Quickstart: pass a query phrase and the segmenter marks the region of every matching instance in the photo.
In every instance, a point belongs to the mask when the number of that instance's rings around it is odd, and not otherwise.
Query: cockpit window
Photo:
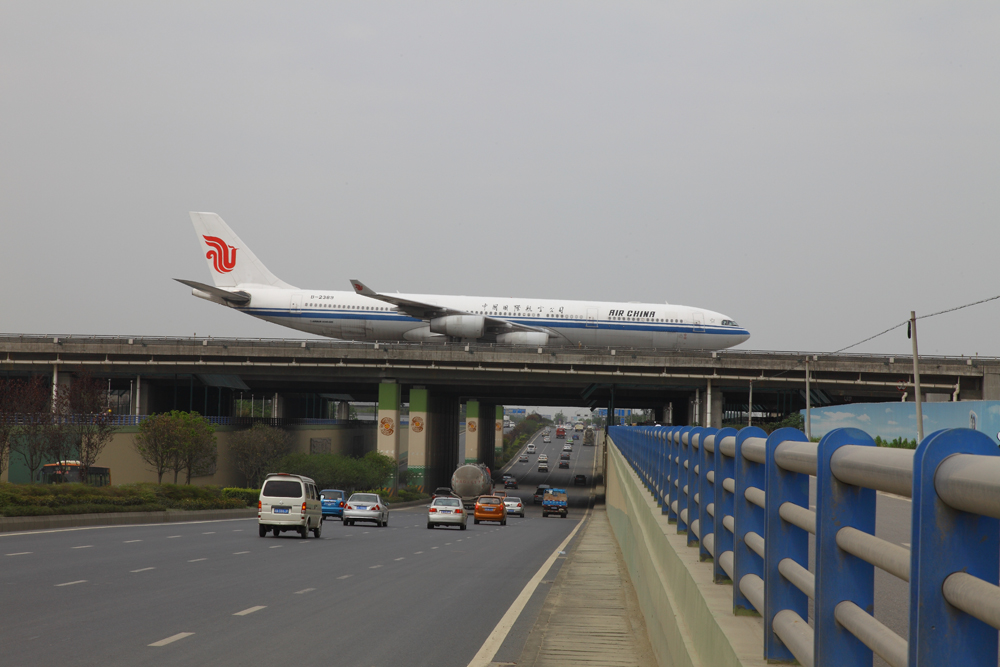
[[[721,324],[724,326],[728,326],[737,327],[739,326],[735,321],[726,319],[727,320],[722,320]]]

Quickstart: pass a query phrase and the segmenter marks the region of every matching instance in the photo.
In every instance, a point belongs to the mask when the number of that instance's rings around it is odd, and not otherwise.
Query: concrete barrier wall
[[[676,525],[669,523],[652,497],[609,438],[607,442],[606,502],[608,515],[633,582],[646,623],[651,644],[659,665],[667,667],[765,666],[762,647],[763,623],[760,617],[734,616],[732,610],[732,586],[713,584],[711,567],[699,562],[698,549],[686,547],[686,536],[676,534]]]

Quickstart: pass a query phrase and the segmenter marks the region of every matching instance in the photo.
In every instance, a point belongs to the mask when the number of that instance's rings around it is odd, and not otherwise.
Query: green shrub
[[[242,488],[232,487],[227,487],[222,489],[222,498],[238,498],[243,500],[246,506],[252,507],[257,505],[260,495],[259,489]]]
[[[916,449],[917,443],[915,439],[912,440],[898,437],[891,441],[883,439],[879,436],[874,437],[877,446],[882,447],[906,449]]]

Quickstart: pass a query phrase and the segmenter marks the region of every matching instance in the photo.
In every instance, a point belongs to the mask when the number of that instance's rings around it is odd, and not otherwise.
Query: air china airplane
[[[286,284],[271,273],[216,213],[191,212],[191,218],[215,286],[188,280],[176,279],[191,288],[193,295],[285,327],[333,338],[364,341],[472,341],[524,346],[568,345],[633,347],[699,350],[720,350],[748,340],[750,333],[726,315],[699,308],[665,304],[598,302],[527,298],[510,298],[378,293],[357,280],[350,280],[354,291],[305,290]]]

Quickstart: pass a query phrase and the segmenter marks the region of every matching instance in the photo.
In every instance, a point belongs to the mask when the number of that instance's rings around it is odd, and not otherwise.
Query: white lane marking
[[[188,632],[182,632],[171,636],[157,642],[149,644],[148,646],[153,647],[161,647],[184,638],[191,636],[196,633]]]
[[[354,575],[348,574],[346,575],[344,575],[336,578],[340,580],[352,577]]]
[[[235,529],[231,532],[243,532],[243,529]]]
[[[212,531],[208,532],[204,532],[201,534],[205,535],[209,535],[216,534],[216,532],[215,531]]]
[[[140,539],[137,539],[133,540],[127,540],[122,543],[135,543],[144,541]]]
[[[540,568],[526,585],[496,626],[467,667],[488,667],[517,619],[541,582],[555,561],[566,547],[586,520],[592,511],[588,508],[584,515],[565,539],[546,560]]]
[[[165,539],[170,539],[179,538],[182,536],[180,535],[174,535],[170,536],[166,536],[168,537]]]
[[[11,553],[5,554],[6,556],[10,556],[29,555],[33,553],[34,552],[17,552],[15,553]]]
[[[88,526],[30,531],[8,532],[0,533],[0,538],[30,535],[56,533],[94,530],[140,528],[145,528],[157,526],[165,526],[176,527],[177,522],[170,522],[166,523],[138,524]],[[194,521],[184,521],[185,525],[225,522],[232,521],[247,521],[252,520],[257,521],[256,517],[233,519],[225,519]]]
[[[424,553],[423,551],[418,551],[413,553],[415,554],[413,555],[418,555]]]
[[[94,546],[92,545],[84,545],[80,546],[76,546],[70,548],[72,549],[80,549],[91,548]]]
[[[156,568],[154,567],[147,567],[129,571],[132,573],[137,573],[152,570]]]
[[[272,549],[277,548],[282,548],[283,545],[275,545],[270,547],[268,547]]]
[[[245,616],[263,609],[267,606],[255,606],[249,608],[233,614],[233,615],[238,616]]]
[[[203,561],[207,560],[207,558],[200,558],[196,559],[188,560],[189,563],[191,563]]]
[[[308,588],[298,591],[297,591],[293,594],[303,594],[317,590],[314,588]]]
[[[82,583],[86,583],[87,580],[79,580],[75,581],[58,584],[54,586],[57,587],[69,586]]]
[[[400,561],[405,559],[405,557],[401,557],[394,559],[396,561]]]
[[[446,546],[453,544],[451,543],[445,543]]]
[[[243,551],[239,552],[233,552],[233,555],[238,555],[250,553],[250,551]]]
[[[370,534],[368,533],[370,532],[366,531],[361,534]]]
[[[430,548],[433,550],[436,549],[440,548],[436,546]]]
[[[382,567],[381,563],[377,565],[374,565],[369,567],[369,569],[377,569]]]

